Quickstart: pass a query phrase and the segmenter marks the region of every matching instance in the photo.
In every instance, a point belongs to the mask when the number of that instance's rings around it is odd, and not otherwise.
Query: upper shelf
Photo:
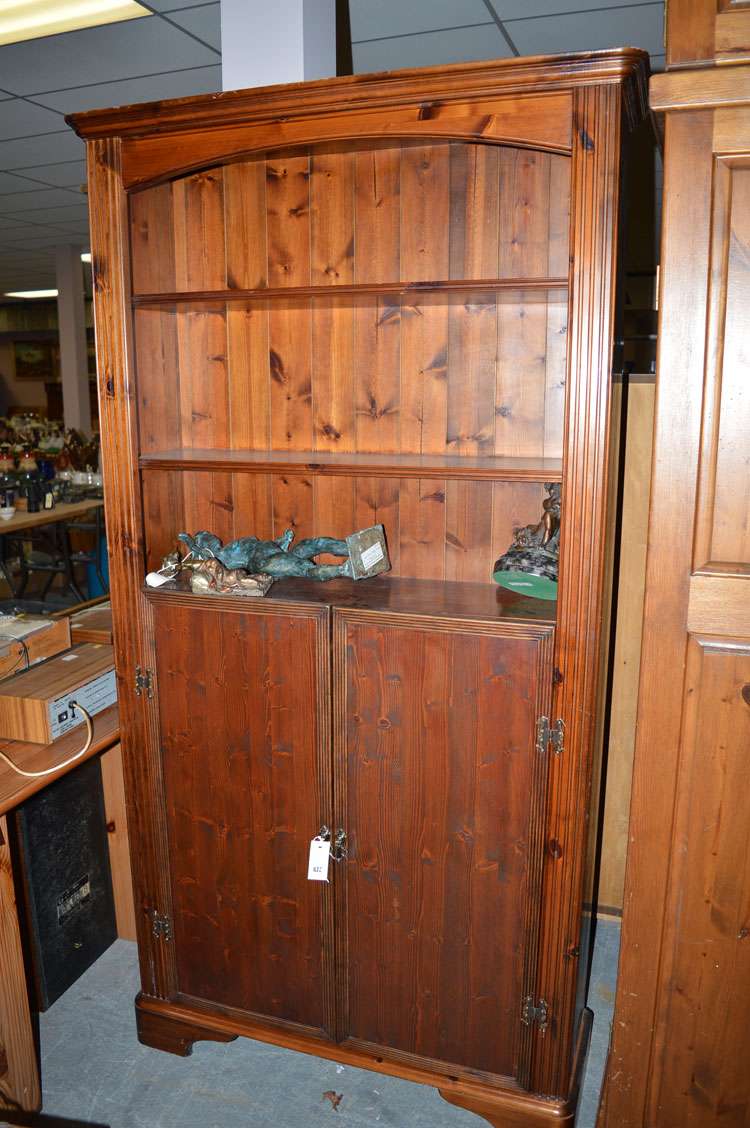
[[[194,305],[240,303],[270,300],[301,300],[317,298],[327,300],[338,297],[379,296],[411,296],[423,294],[449,295],[484,294],[510,301],[523,301],[566,300],[568,279],[559,277],[536,278],[464,279],[410,282],[337,284],[328,286],[307,286],[249,289],[231,289],[134,294],[132,300],[133,306]]]
[[[466,479],[477,481],[518,481],[537,482],[560,481],[562,477],[562,460],[558,458],[534,458],[472,455],[454,456],[431,454],[393,454],[313,451],[269,451],[182,448],[141,454],[139,464],[141,468],[152,470],[197,470],[216,472],[232,472],[302,474],[321,474],[337,476],[364,476],[398,478]]]

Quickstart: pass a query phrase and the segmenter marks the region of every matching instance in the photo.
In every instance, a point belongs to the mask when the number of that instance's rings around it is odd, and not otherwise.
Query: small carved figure
[[[494,564],[493,577],[500,585],[518,593],[549,599],[556,598],[558,576],[562,489],[561,483],[545,483],[548,496],[544,499],[541,519],[537,524],[524,526],[514,531],[514,542],[504,554]]]
[[[561,502],[562,488],[560,483],[544,483],[549,496],[544,499],[542,517],[538,524],[519,527],[514,533],[514,547],[540,547],[553,554],[557,554],[559,549],[559,535],[561,511]]]
[[[267,574],[250,574],[244,569],[227,569],[217,558],[213,557],[209,559],[200,561],[193,571],[191,578],[191,590],[199,592],[214,591],[218,593],[237,594],[258,597],[265,595],[273,582],[273,577]]]

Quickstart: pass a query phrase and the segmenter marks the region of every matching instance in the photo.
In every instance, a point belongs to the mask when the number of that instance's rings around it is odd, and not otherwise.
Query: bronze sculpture
[[[523,526],[515,531],[513,544],[495,563],[492,576],[498,584],[518,593],[546,599],[553,599],[557,597],[562,490],[561,483],[544,483],[548,496],[544,499],[542,516],[538,524]]]
[[[294,545],[294,531],[288,528],[277,541],[265,541],[255,537],[240,538],[223,545],[216,535],[207,531],[200,531],[194,534],[180,533],[178,538],[190,551],[181,562],[181,566],[195,567],[196,563],[216,560],[226,571],[236,574],[227,578],[214,567],[208,570],[219,590],[239,590],[243,585],[241,573],[248,577],[268,576],[273,578],[300,577],[320,581],[338,577],[361,578],[373,576],[390,568],[383,528],[379,525],[351,535],[344,540],[324,536],[304,539]],[[313,558],[323,553],[345,558],[341,564],[317,564]],[[221,587],[225,583],[232,587]]]

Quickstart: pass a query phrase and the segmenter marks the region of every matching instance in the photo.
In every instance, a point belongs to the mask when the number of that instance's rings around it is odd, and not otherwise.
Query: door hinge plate
[[[538,718],[536,748],[538,752],[544,753],[549,745],[553,747],[555,754],[560,756],[564,751],[564,741],[565,723],[561,718],[557,718],[553,726],[549,728],[549,719],[545,716]]]
[[[145,671],[141,669],[140,665],[136,665],[135,669],[134,688],[135,694],[140,697],[145,689],[148,699],[154,698],[154,681],[153,672],[150,668],[146,668]]]
[[[538,999],[538,1004],[533,1006],[533,996],[527,996],[522,999],[521,1020],[523,1024],[529,1026],[535,1021],[542,1032],[546,1030],[548,1025],[548,1003],[542,998]]]
[[[158,912],[155,908],[151,915],[152,934],[158,939],[163,939],[165,942],[171,940],[172,936],[171,931],[171,921],[169,916],[160,917]]]

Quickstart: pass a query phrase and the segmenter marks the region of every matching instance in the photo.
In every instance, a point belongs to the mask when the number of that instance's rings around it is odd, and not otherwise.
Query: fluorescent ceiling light
[[[0,44],[7,44],[84,28],[146,16],[153,14],[134,0],[0,0]]]
[[[58,296],[58,289],[43,289],[41,290],[18,291],[12,292],[6,292],[4,296],[9,297],[33,299],[31,298],[52,298]]]

